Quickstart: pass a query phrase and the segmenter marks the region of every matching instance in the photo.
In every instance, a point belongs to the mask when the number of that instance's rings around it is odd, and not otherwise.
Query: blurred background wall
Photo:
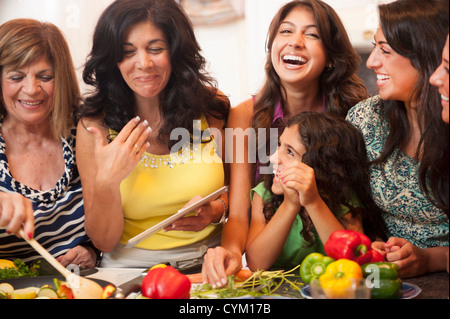
[[[264,81],[265,45],[268,27],[277,10],[289,0],[179,0],[192,15],[192,19],[195,23],[195,31],[208,63],[208,69],[217,80],[220,89],[231,98],[232,105],[236,105],[258,91]],[[93,31],[100,14],[114,0],[0,0],[0,24],[15,18],[33,18],[54,23],[62,30],[68,40],[77,70],[80,76],[91,45]],[[378,25],[378,17],[377,6],[380,0],[324,0],[338,12],[347,29],[353,44],[364,60],[368,57],[372,48],[373,33]],[[374,73],[367,69],[363,60],[360,73],[372,94],[376,94],[375,78]],[[89,89],[82,82],[80,77],[80,85],[85,93]],[[381,0],[385,3],[394,0]]]

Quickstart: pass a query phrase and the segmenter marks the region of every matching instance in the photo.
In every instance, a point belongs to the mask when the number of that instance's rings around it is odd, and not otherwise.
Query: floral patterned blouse
[[[371,170],[371,186],[374,199],[378,206],[385,211],[383,216],[388,228],[388,236],[403,238],[420,248],[425,248],[449,245],[449,220],[445,213],[431,203],[421,189],[418,174],[420,163],[399,149],[397,149],[383,165],[372,165]],[[366,144],[368,156],[370,161],[377,159],[381,154],[389,133],[389,126],[387,118],[382,114],[380,97],[376,96],[358,104],[348,112],[347,120],[360,129],[363,133]]]

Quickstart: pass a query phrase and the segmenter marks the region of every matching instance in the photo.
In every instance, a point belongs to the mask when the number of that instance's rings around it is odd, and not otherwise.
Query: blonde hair
[[[0,72],[6,67],[15,69],[24,67],[43,55],[47,57],[53,68],[55,84],[54,96],[53,97],[54,102],[51,123],[55,138],[66,137],[70,134],[70,130],[74,127],[73,114],[80,101],[80,91],[74,66],[68,45],[62,33],[59,28],[52,24],[47,22],[41,22],[31,19],[16,19],[7,22],[0,26]],[[0,97],[0,116],[4,116],[7,112]],[[2,97],[1,87],[0,92]]]

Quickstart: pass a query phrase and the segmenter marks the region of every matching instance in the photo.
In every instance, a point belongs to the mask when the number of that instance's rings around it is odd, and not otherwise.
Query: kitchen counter
[[[449,275],[446,271],[437,273],[427,274],[419,277],[404,279],[403,281],[417,286],[423,291],[414,299],[449,299]],[[98,268],[98,271],[86,277],[89,278],[101,279],[112,283],[119,286],[139,276],[146,269],[110,268]],[[298,292],[294,294],[290,294],[290,296],[295,295],[302,298]]]

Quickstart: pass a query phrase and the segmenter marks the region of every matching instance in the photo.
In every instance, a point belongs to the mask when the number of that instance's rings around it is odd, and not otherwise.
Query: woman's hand
[[[166,228],[165,227],[165,231],[189,231],[198,232],[204,229],[214,221],[214,212],[211,203],[208,203],[195,210],[196,215],[182,218]],[[200,196],[196,196],[184,206],[184,208],[192,205],[196,203],[203,198]]]
[[[146,141],[152,131],[147,121],[140,123],[140,118],[136,117],[128,123],[111,143],[106,144],[105,139],[100,130],[95,127],[88,127],[87,130],[95,136],[95,160],[97,164],[97,174],[102,174],[111,182],[113,178],[118,184],[128,176],[133,171],[145,152],[148,145]]]
[[[384,253],[385,258],[388,262],[392,262],[398,265],[400,269],[400,277],[405,278],[415,277],[429,272],[444,271],[447,266],[447,260],[446,253],[448,253],[448,247],[436,247],[424,249],[417,247],[405,239],[392,237],[385,244],[378,242],[373,243],[373,248]]]
[[[94,251],[89,248],[80,245],[71,249],[64,255],[58,257],[57,260],[65,267],[72,264],[80,266],[83,268],[94,268],[96,263],[96,255]]]
[[[210,283],[213,288],[221,287],[225,286],[228,282],[228,276],[234,274],[242,268],[242,254],[233,252],[220,246],[217,247],[209,249],[204,257],[204,260],[202,268],[202,275],[204,283]]]
[[[20,194],[0,192],[0,228],[4,228],[9,233],[17,233],[22,227],[25,235],[29,237],[29,239],[33,238],[34,232],[34,216],[31,201]]]

